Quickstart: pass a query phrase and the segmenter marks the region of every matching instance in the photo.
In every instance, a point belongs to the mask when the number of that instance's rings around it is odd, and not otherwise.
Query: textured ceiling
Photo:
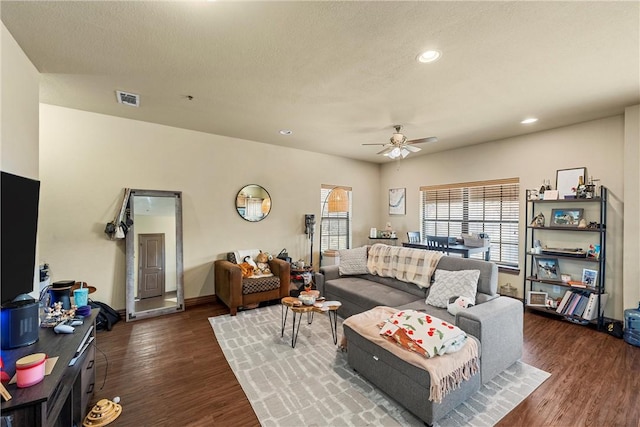
[[[394,124],[402,124],[409,140],[437,135],[439,142],[421,145],[423,154],[575,123],[622,113],[624,107],[640,103],[640,2],[499,2],[393,2],[272,2],[217,1],[135,2],[1,1],[0,12],[4,24],[42,75],[40,97],[45,103],[374,162],[391,161],[375,154],[382,148],[360,144],[388,142]],[[128,91],[142,95],[139,109],[116,103],[115,90]],[[437,63],[418,64],[417,54],[433,47],[444,54]],[[518,122],[529,115],[541,118],[535,125],[523,126]],[[281,136],[278,130],[291,128],[293,135]]]

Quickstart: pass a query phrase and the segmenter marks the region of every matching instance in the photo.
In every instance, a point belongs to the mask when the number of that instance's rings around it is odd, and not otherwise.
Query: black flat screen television
[[[12,301],[18,295],[32,292],[34,288],[35,266],[40,181],[34,180],[1,171],[0,182],[1,187],[0,204],[1,213],[0,232],[1,243],[0,252],[1,263],[0,268],[1,283],[0,298],[2,304]]]

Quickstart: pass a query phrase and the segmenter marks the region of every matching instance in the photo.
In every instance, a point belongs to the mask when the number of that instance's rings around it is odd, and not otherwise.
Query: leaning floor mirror
[[[128,203],[129,217],[133,223],[126,234],[126,321],[143,319],[184,310],[183,273],[182,211],[181,192],[132,189]]]

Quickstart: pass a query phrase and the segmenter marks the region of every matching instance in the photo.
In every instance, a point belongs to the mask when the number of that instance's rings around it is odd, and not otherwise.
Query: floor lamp
[[[349,213],[349,194],[346,189],[339,187],[334,187],[328,194],[323,203],[321,213],[321,221],[320,225],[321,243],[323,237],[322,228],[325,217],[324,219],[325,208],[327,213]],[[322,261],[322,243],[321,245],[320,257]]]

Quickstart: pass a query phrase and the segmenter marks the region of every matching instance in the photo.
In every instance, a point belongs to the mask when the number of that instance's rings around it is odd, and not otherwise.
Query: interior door
[[[139,253],[138,298],[142,299],[154,297],[163,296],[165,292],[165,237],[164,233],[156,233],[152,234],[139,234]]]

